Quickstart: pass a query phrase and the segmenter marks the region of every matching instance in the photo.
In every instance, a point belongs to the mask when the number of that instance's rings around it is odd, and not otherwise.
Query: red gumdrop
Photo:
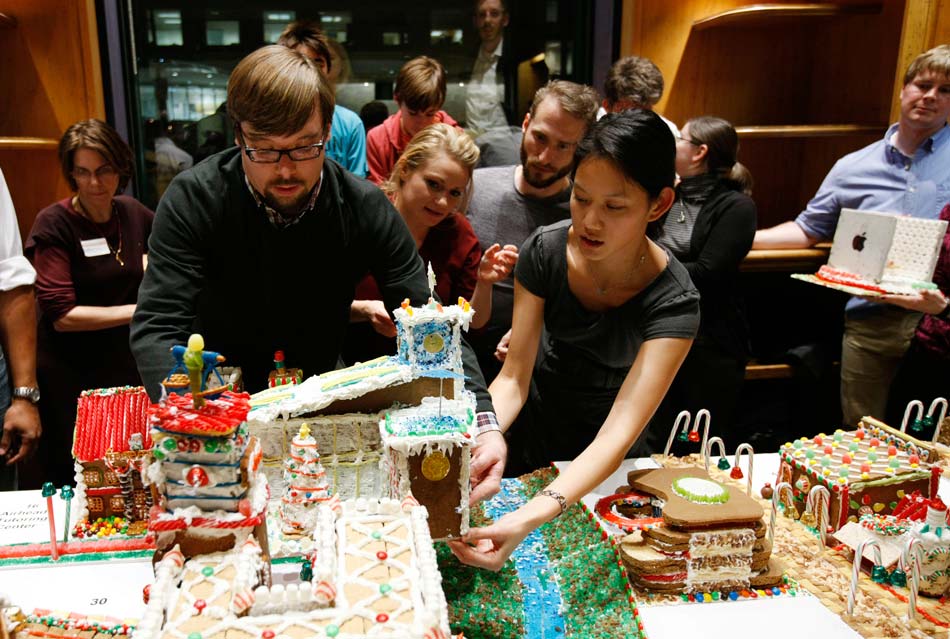
[[[869,441],[869,446],[872,447],[876,447],[880,445],[880,440],[876,437],[872,437]]]
[[[869,473],[871,469],[871,465],[867,462],[865,462],[861,464],[861,468],[860,468],[862,473]]]
[[[250,500],[246,499],[241,499],[238,504],[238,510],[240,514],[246,517],[250,517],[252,513],[252,506]]]
[[[388,558],[388,554],[384,551],[378,551],[376,555],[379,561],[384,561]]]
[[[829,446],[825,446],[823,450],[824,454],[828,455],[832,455],[834,451],[832,445],[827,445]]]
[[[870,505],[871,503],[871,499],[870,495],[866,494],[862,496],[862,500],[861,501],[863,505]]]
[[[852,463],[852,459],[849,453],[844,453],[842,456],[841,460],[842,464],[846,465],[850,465]]]
[[[701,441],[700,440],[700,436],[698,431],[691,431],[688,435],[688,440],[693,443]]]
[[[914,464],[919,464],[920,460],[919,455],[915,454],[911,454],[909,457],[909,463],[913,465]]]
[[[205,486],[209,483],[209,478],[206,471],[202,468],[198,466],[195,466],[188,470],[186,477],[186,480],[189,485],[194,487]]]
[[[738,466],[734,466],[729,474],[732,479],[738,480],[743,478],[743,474],[741,470]]]
[[[389,620],[389,616],[385,613],[379,613],[376,617],[377,624],[378,623],[385,623]]]
[[[821,446],[823,442],[823,438],[819,436],[815,436],[813,439],[814,444],[817,446]]]
[[[863,440],[865,436],[865,431],[862,429],[858,429],[855,434],[855,439],[859,440]]]
[[[896,456],[897,452],[897,449],[895,445],[890,445],[888,448],[888,456]]]

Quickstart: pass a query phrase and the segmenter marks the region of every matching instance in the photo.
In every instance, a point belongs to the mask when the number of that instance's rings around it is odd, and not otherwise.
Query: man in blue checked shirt
[[[946,125],[950,112],[950,45],[940,45],[918,56],[908,67],[900,95],[900,119],[887,130],[883,139],[840,159],[831,170],[806,208],[794,221],[758,231],[753,244],[753,249],[802,248],[833,238],[840,211],[844,208],[905,214],[920,218],[937,219],[941,208],[950,201],[950,128]],[[898,363],[908,346],[921,315],[892,305],[875,304],[861,298],[851,298],[846,307],[841,367],[841,397],[844,422],[853,426],[863,415],[883,416],[890,384]]]

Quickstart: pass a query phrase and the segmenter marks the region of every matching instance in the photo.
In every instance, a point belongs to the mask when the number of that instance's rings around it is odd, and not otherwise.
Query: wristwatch
[[[40,391],[38,387],[25,387],[14,387],[12,394],[13,398],[25,399],[34,404],[38,403],[40,399]]]

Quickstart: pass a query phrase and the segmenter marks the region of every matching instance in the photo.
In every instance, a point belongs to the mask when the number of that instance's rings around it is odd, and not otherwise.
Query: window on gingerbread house
[[[118,481],[117,477],[114,472],[108,470],[105,474],[105,484],[111,486],[118,485]]]
[[[102,474],[99,470],[93,469],[88,469],[83,471],[84,482],[89,487],[97,487],[102,485]]]
[[[99,515],[104,511],[104,506],[102,498],[98,497],[88,497],[87,502],[87,507],[89,511],[91,520],[95,516]]]
[[[112,496],[110,499],[110,510],[114,513],[119,513],[123,511],[125,506],[124,502],[124,498],[121,496]]]

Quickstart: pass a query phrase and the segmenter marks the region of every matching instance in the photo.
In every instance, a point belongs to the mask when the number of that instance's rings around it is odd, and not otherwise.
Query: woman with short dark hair
[[[25,469],[20,481],[23,487],[38,487],[43,481],[53,481],[56,486],[73,482],[74,471],[70,453],[77,398],[86,389],[140,384],[139,377],[129,346],[129,327],[145,265],[145,256],[154,213],[131,197],[119,195],[128,183],[134,170],[131,150],[111,125],[93,118],[70,125],[59,143],[59,157],[63,174],[75,195],[51,205],[38,214],[24,248],[37,273],[36,292],[40,314],[37,341],[37,374],[42,397],[39,405],[43,431],[35,468]]]
[[[592,490],[616,470],[661,401],[689,349],[699,323],[698,295],[681,263],[647,237],[647,225],[662,216],[674,200],[674,146],[672,132],[654,112],[633,110],[603,117],[579,145],[570,206],[572,219],[539,228],[523,245],[515,270],[514,312],[509,350],[502,370],[489,388],[501,429],[508,429],[527,401],[534,418],[515,424],[514,431],[521,430],[521,452],[513,446],[510,458],[520,455],[532,466],[541,467],[555,460],[574,460],[546,489],[516,511],[506,515],[488,527],[471,529],[464,541],[477,543],[474,548],[460,541],[450,545],[461,562],[498,570],[518,544],[534,529]],[[498,433],[482,432],[472,459],[473,475],[504,452],[504,440]]]

